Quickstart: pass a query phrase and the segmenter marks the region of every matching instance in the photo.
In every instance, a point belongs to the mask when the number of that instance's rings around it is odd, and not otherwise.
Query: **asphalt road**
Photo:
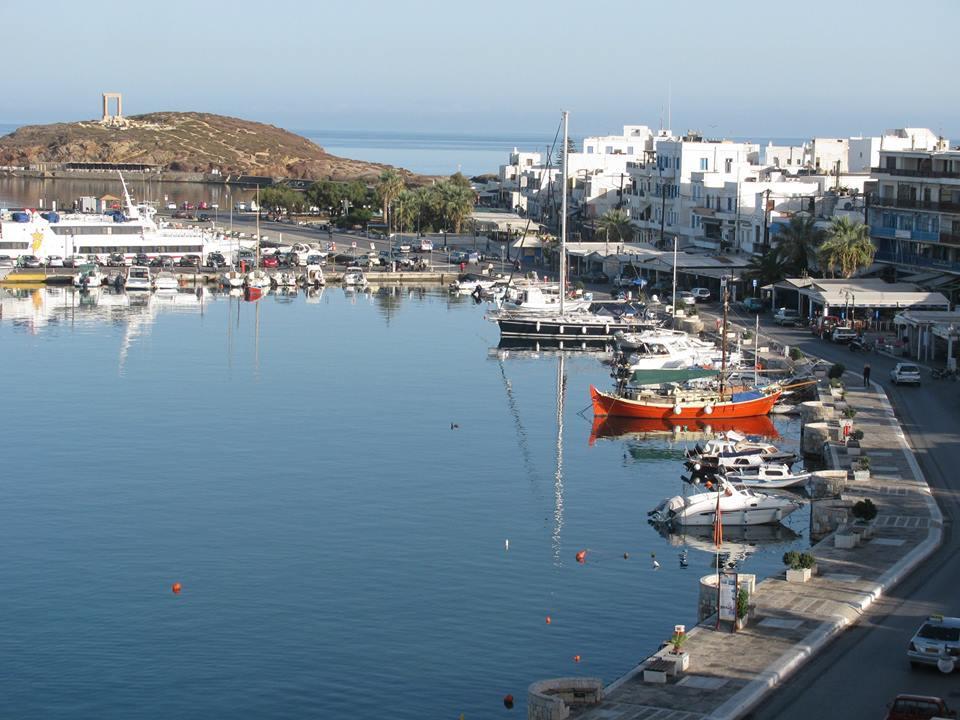
[[[859,374],[865,362],[872,364],[872,379],[884,387],[945,518],[943,542],[937,552],[885,597],[874,604],[857,625],[844,632],[747,717],[756,720],[797,720],[820,716],[870,720],[885,717],[887,704],[900,692],[942,696],[955,710],[960,704],[960,676],[956,673],[946,677],[933,668],[911,669],[905,655],[908,642],[925,617],[933,613],[960,616],[960,534],[952,531],[960,514],[960,479],[953,471],[960,468],[960,383],[947,380],[933,380],[926,371],[921,387],[891,385],[888,374],[897,360],[874,353],[858,353],[815,337],[805,328],[776,328],[768,317],[761,319],[761,333],[832,362],[841,362],[850,370]],[[733,318],[751,327],[753,320],[752,314]],[[846,383],[858,381],[847,375]]]

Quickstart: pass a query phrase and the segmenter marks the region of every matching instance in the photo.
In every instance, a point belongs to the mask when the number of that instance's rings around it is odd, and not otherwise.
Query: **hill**
[[[0,138],[0,165],[25,166],[40,163],[96,162],[139,163],[161,166],[171,171],[206,172],[218,169],[224,174],[246,174],[305,179],[341,179],[370,178],[378,175],[389,166],[337,157],[305,138],[275,126],[212,114],[188,112],[160,112],[114,119],[107,122],[92,121],[26,126]]]

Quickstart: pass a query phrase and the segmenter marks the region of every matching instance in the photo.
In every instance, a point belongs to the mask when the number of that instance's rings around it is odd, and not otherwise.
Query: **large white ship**
[[[237,249],[237,243],[214,231],[193,227],[180,227],[156,220],[156,209],[149,203],[134,204],[121,177],[125,207],[102,214],[68,213],[27,209],[0,212],[0,255],[18,256],[33,255],[43,260],[50,256],[71,257],[97,256],[104,260],[111,254],[122,254],[129,260],[139,253],[177,257],[184,255],[198,255],[205,260],[208,253],[219,250],[225,254]]]

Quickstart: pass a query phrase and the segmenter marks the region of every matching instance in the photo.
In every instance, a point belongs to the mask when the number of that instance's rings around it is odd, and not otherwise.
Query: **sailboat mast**
[[[754,341],[754,385],[756,388],[759,384],[758,378],[759,364],[759,346],[760,342],[759,333],[759,314],[757,314],[755,322]]]
[[[728,306],[727,283],[726,278],[722,278],[721,281],[722,292],[723,310],[721,345],[721,371],[719,385],[720,396],[721,402],[723,398],[726,369],[727,329]]]
[[[564,312],[565,281],[566,269],[566,259],[565,248],[567,221],[567,186],[568,164],[567,152],[568,138],[568,111],[562,111],[563,123],[563,132],[561,186],[561,212],[560,245],[559,280],[560,302],[559,307],[561,316]]]
[[[260,266],[260,226],[259,222],[260,216],[259,186],[259,184],[256,187],[256,205],[257,207],[256,216],[256,265],[258,269]]]

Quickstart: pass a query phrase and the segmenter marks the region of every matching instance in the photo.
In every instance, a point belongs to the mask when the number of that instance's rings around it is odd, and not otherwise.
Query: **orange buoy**
[[[585,562],[586,550],[581,550],[576,553],[575,557],[577,562],[581,564]]]
[[[174,582],[171,587],[172,592],[175,594],[180,594],[182,587],[180,582]]]
[[[575,663],[579,663],[581,660],[581,656],[579,655],[575,655],[574,657],[573,655],[573,660]]]
[[[514,698],[511,693],[504,696],[503,701],[504,706],[508,709],[512,709],[514,706]]]
[[[552,623],[552,619],[551,616],[547,615],[545,621],[547,625],[550,625]]]

